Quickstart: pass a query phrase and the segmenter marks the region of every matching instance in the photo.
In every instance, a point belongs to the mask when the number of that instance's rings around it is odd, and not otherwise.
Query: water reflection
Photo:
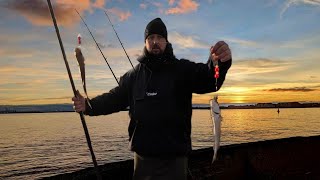
[[[81,122],[77,113],[41,113],[39,114],[0,114],[0,178],[25,179],[33,179],[54,174],[70,172],[92,166],[91,160]],[[319,108],[305,108],[301,109],[284,109],[278,114],[276,109],[253,109],[231,110],[223,109],[222,112],[223,119],[222,124],[222,145],[296,136],[303,136],[320,135],[320,121],[318,120],[320,113]],[[128,136],[127,130],[129,119],[127,112],[120,112],[113,115],[93,117],[86,117],[88,127],[98,164],[103,164],[109,162],[113,162],[132,158],[132,154],[128,149]],[[192,138],[193,148],[196,149],[207,147],[212,147],[214,139],[212,134],[212,122],[209,110],[194,110],[192,122]]]

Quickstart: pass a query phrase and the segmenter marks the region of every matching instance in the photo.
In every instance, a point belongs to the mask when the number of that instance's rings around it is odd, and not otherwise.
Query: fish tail
[[[90,99],[87,93],[85,87],[84,89],[85,93],[87,102],[90,108],[92,109],[91,102],[90,104]]]
[[[86,98],[88,105],[92,110],[92,107],[90,103],[89,98]]]
[[[216,152],[218,151],[214,151],[214,155],[213,156],[211,164],[212,163],[213,164],[217,157],[217,153]]]
[[[90,108],[92,109],[91,102],[90,104],[90,99],[88,95],[86,87],[86,83],[84,79],[83,84],[83,86],[86,97],[87,102]]]
[[[83,88],[86,95],[87,96],[88,96],[87,93],[86,84],[86,80],[84,78],[82,81]]]
[[[90,99],[87,92],[86,85],[85,74],[83,73],[82,79],[82,83],[85,95],[86,95],[86,99],[88,104],[91,109],[92,109],[92,107],[89,100],[90,100]],[[82,73],[84,71],[83,69]]]

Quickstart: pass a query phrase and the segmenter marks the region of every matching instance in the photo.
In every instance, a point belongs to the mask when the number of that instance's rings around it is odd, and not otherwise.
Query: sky
[[[157,17],[161,18],[167,26],[168,32],[168,40],[172,43],[175,56],[180,59],[184,58],[199,63],[207,62],[210,47],[219,41],[224,40],[231,47],[233,63],[222,88],[217,93],[193,94],[193,103],[208,103],[214,94],[218,94],[220,103],[233,103],[288,102],[296,101],[303,102],[320,102],[320,0],[197,0],[77,0],[51,0],[53,5],[70,68],[77,88],[83,93],[80,75],[77,62],[74,55],[74,49],[77,45],[77,36],[80,32],[82,39],[82,49],[86,65],[87,90],[90,98],[110,90],[117,84],[84,24],[74,9],[78,10],[85,20],[99,44],[115,74],[118,78],[132,68],[104,12],[107,11],[116,30],[133,64],[137,64],[136,58],[141,55],[144,44],[144,31],[148,22]],[[46,0],[0,0],[0,105],[41,104],[70,103],[73,94]]]

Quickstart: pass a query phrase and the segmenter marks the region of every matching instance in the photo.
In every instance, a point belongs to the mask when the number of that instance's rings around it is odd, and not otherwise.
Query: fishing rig
[[[56,20],[55,15],[53,10],[52,5],[50,0],[47,0],[51,16],[55,29],[56,33],[59,43],[63,57],[68,74],[70,82],[74,95],[75,96],[79,95],[75,87],[71,72],[69,66],[66,56],[64,48],[60,34],[58,26]],[[94,166],[95,172],[96,170],[96,175],[98,180],[102,180],[102,179],[97,163],[94,152],[92,146],[90,137],[89,133],[85,120],[83,112],[80,112],[79,114],[82,123],[86,138],[88,147],[89,147],[90,152]]]

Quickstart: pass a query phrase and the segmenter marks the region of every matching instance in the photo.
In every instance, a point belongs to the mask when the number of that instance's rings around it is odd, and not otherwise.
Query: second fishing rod
[[[103,53],[99,45],[93,35],[90,29],[85,21],[78,11],[75,8],[75,10],[85,25],[90,34],[94,41],[96,45],[104,59],[113,75],[113,76],[118,84],[119,86],[119,82],[114,73],[110,65],[107,60],[107,59]],[[114,31],[123,49],[132,67],[134,70],[134,67],[124,47],[114,27],[106,11],[105,12],[105,13],[110,23],[111,24]]]
[[[119,82],[114,73],[110,65],[107,60],[107,59],[103,53],[99,45],[93,35],[91,31],[86,23],[78,11],[75,9],[75,10],[80,17],[83,22],[88,30],[96,45],[104,59],[113,75],[113,76],[115,79],[118,85],[119,85]]]
[[[113,30],[115,33],[118,39],[118,40],[120,43],[129,61],[133,69],[134,69],[134,67],[130,59],[130,58],[127,53],[123,45],[123,44],[120,39],[117,32],[114,27],[113,22],[112,24],[111,20],[108,15],[106,9],[105,12],[104,10],[105,14],[107,17],[113,29]]]

